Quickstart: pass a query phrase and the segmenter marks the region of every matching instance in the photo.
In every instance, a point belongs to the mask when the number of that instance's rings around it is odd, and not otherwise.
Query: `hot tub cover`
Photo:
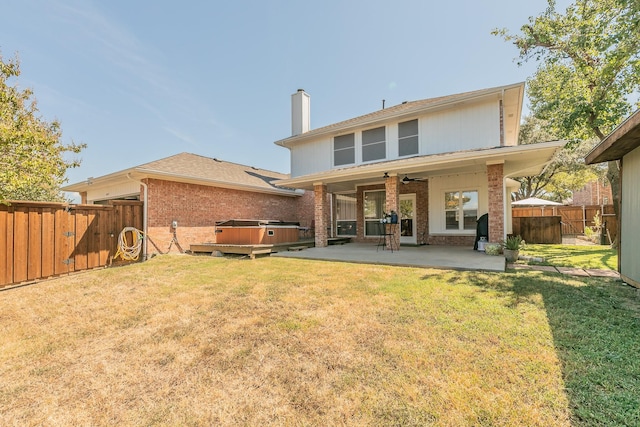
[[[299,226],[299,222],[289,222],[277,220],[257,220],[235,219],[220,221],[216,222],[216,226],[246,227],[265,226]]]

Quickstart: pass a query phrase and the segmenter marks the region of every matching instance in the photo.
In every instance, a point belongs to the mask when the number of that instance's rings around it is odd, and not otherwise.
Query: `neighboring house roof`
[[[452,174],[486,170],[486,165],[504,163],[506,168],[504,172],[506,177],[511,178],[515,177],[537,175],[551,160],[553,154],[565,145],[567,141],[552,141],[548,142],[515,146],[478,149],[420,156],[347,167],[276,181],[274,184],[306,189],[313,189],[314,183],[320,183],[333,185],[333,191],[344,191],[352,189],[354,185],[371,183],[371,179],[381,179],[384,173],[402,176],[406,174],[423,178],[432,175]]]
[[[337,135],[358,128],[375,125],[384,122],[418,115],[428,111],[435,111],[456,106],[479,99],[495,96],[503,97],[504,123],[507,135],[513,135],[517,140],[522,104],[522,99],[524,95],[524,82],[510,85],[502,86],[445,96],[407,102],[344,121],[308,131],[299,135],[289,137],[275,142],[275,144],[285,147],[289,147],[299,142],[325,135]]]
[[[632,151],[636,148],[640,147],[640,110],[638,110],[628,118],[608,135],[586,156],[585,161],[588,164],[593,164],[620,159],[626,154]]]
[[[189,183],[250,191],[286,195],[300,195],[295,190],[276,186],[270,183],[274,180],[286,179],[289,175],[245,165],[225,161],[215,158],[211,158],[189,153],[182,153],[95,178],[91,177],[85,181],[63,187],[62,191],[77,192],[87,191],[90,186],[105,186],[133,179],[138,180],[146,178],[152,178],[170,181]]]

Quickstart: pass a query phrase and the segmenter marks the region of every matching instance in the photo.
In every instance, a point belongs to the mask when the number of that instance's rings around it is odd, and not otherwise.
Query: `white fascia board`
[[[127,175],[134,172],[136,168],[132,168],[97,177],[89,177],[84,181],[79,182],[62,187],[60,190],[70,192],[80,192],[87,191],[92,186],[103,186],[126,180]]]

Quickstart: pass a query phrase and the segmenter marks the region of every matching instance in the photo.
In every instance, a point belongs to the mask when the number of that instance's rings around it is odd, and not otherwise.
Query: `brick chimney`
[[[302,89],[298,89],[298,91],[291,96],[292,102],[292,136],[296,136],[309,131],[310,129],[310,96]]]

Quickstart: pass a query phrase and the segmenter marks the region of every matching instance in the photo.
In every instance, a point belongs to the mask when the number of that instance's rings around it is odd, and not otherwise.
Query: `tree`
[[[564,148],[557,153],[552,160],[539,175],[515,178],[522,185],[514,195],[515,201],[531,197],[545,196],[545,198],[561,202],[571,196],[572,192],[579,190],[588,182],[603,176],[602,168],[598,166],[592,166],[584,164],[584,158],[597,142],[595,137],[580,143],[570,148]],[[520,129],[519,144],[531,144],[559,139],[549,130],[547,122],[530,115],[525,117]]]
[[[66,180],[64,176],[68,168],[80,166],[78,160],[64,160],[65,153],[79,153],[86,145],[73,143],[65,145],[61,141],[60,125],[57,121],[47,122],[38,116],[37,103],[30,89],[19,90],[18,85],[10,86],[10,80],[21,75],[18,59],[4,61],[0,54],[0,201],[13,200],[58,201],[64,200],[60,188]]]
[[[640,90],[640,6],[637,0],[578,0],[567,8],[563,15],[555,11],[555,0],[548,0],[548,9],[538,17],[530,17],[528,24],[521,26],[521,34],[510,34],[506,29],[496,30],[493,33],[513,42],[519,50],[519,64],[530,60],[541,61],[534,75],[528,79],[528,96],[531,103],[531,111],[537,117],[548,121],[554,133],[576,145],[579,140],[596,137],[600,140],[626,117],[631,113],[632,105],[627,98]],[[619,170],[616,162],[609,162],[607,177],[610,181],[614,198],[614,208],[619,212]]]

